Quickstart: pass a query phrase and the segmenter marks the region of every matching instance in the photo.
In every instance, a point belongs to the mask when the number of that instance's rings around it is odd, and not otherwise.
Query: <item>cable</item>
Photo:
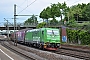
[[[76,3],[82,0],[78,0],[73,3],[69,5],[71,5]]]
[[[28,5],[27,6],[27,7],[26,7],[18,13],[18,14],[22,12],[23,11],[32,4],[37,0],[34,0],[33,2]]]
[[[24,4],[26,0],[24,0],[22,4],[20,5],[23,5]],[[14,15],[12,14],[14,13],[10,14],[10,16]],[[7,19],[8,19],[8,18],[7,17]],[[9,19],[10,19],[10,18],[9,17]],[[11,19],[12,19],[12,18],[11,17]]]
[[[71,4],[74,4],[82,0],[77,0],[79,1],[75,1],[74,3]]]
[[[24,9],[22,7],[18,6],[16,7],[18,7],[22,9]],[[33,14],[33,13],[27,10],[29,12]],[[18,14],[19,14],[19,13],[18,12]]]
[[[27,0],[24,0],[22,4],[20,4],[20,6],[24,4],[26,1]]]
[[[70,0],[66,0],[66,2],[68,1]]]

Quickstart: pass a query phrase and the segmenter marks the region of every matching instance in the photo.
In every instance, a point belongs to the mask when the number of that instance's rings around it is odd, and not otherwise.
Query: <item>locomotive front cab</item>
[[[60,36],[59,29],[50,29],[46,30],[46,42],[45,40],[46,44],[45,42],[45,48],[51,50],[57,50],[58,47],[59,49],[60,43]]]

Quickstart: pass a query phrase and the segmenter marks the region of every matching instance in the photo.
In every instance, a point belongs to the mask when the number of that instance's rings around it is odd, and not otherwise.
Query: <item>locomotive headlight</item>
[[[57,46],[60,46],[60,44],[57,44]]]

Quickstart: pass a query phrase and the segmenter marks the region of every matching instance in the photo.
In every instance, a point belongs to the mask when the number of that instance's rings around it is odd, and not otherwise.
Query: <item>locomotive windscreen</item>
[[[47,30],[47,35],[59,35],[59,30]]]

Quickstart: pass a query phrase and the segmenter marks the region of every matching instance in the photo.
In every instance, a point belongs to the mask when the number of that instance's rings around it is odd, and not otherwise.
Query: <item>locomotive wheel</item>
[[[39,49],[43,49],[42,50],[44,49],[42,44],[39,44]]]

